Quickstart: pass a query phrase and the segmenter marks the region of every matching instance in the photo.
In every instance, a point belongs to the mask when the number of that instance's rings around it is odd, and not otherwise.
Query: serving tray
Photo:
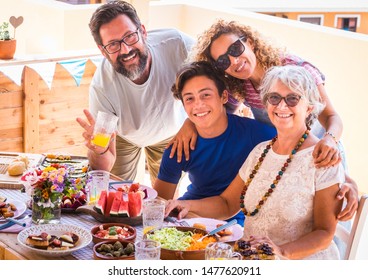
[[[42,154],[15,153],[5,152],[0,152],[0,188],[12,188],[19,189],[23,188],[23,185],[21,181],[21,176],[23,175],[15,176],[10,176],[7,171],[9,164],[17,158],[15,157],[22,156],[27,156],[27,157],[29,161],[28,168],[36,167],[37,166],[43,161],[44,157]]]
[[[135,217],[115,217],[105,216],[95,211],[93,205],[85,205],[78,207],[76,210],[77,213],[85,213],[91,215],[93,218],[102,223],[120,223],[127,224],[133,226],[141,225],[142,223],[142,215]]]

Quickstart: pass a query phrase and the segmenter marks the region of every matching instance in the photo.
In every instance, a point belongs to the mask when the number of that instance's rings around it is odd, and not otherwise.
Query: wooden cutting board
[[[40,165],[44,158],[44,156],[40,154],[15,153],[5,152],[0,152],[0,188],[12,188],[19,189],[23,186],[20,179],[21,179],[21,175],[19,176],[10,176],[7,171],[7,169],[9,165],[18,155],[25,156],[29,159],[29,163],[28,168],[35,167],[39,165]]]

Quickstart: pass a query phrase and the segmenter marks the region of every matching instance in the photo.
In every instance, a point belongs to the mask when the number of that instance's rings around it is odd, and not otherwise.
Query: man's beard
[[[127,54],[122,54],[118,56],[116,61],[117,62],[113,63],[114,70],[133,81],[139,79],[144,72],[145,69],[148,61],[148,51],[147,49],[143,52],[137,49],[133,49]],[[133,55],[137,55],[139,59],[138,61],[138,65],[134,64],[135,65],[125,66],[123,62],[124,58],[132,56]]]

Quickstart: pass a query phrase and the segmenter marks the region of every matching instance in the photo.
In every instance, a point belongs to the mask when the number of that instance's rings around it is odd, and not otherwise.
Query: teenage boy
[[[195,150],[190,151],[190,157],[188,161],[184,160],[177,162],[176,155],[170,159],[170,148],[164,151],[157,180],[153,187],[158,191],[158,195],[166,199],[172,199],[175,193],[177,185],[183,172],[188,172],[191,183],[188,187],[186,193],[178,199],[198,199],[221,194],[235,177],[251,150],[259,143],[270,139],[275,136],[276,132],[274,128],[249,118],[226,113],[225,105],[228,99],[228,93],[224,82],[208,62],[195,62],[185,66],[178,72],[175,83],[172,88],[173,93],[175,98],[181,100],[188,117],[194,124],[198,132],[198,138]],[[244,219],[243,213],[239,212],[235,217],[240,225],[243,225]]]

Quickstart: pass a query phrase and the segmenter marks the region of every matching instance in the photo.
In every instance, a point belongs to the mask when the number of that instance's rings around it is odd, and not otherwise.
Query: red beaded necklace
[[[308,126],[307,129],[300,139],[296,146],[291,152],[288,158],[279,172],[275,179],[259,202],[255,209],[251,212],[248,212],[245,207],[244,202],[244,198],[249,186],[267,154],[277,139],[277,136],[274,137],[266,147],[254,168],[250,174],[248,179],[245,184],[240,197],[240,205],[241,209],[246,216],[254,216],[258,213],[260,209],[274,190],[279,182],[286,169],[291,162],[293,157],[304,142],[308,136],[310,129]]]

